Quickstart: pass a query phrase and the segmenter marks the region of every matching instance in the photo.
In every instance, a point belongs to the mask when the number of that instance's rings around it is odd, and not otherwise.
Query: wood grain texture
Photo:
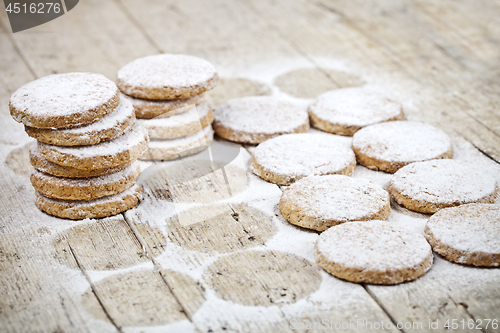
[[[374,331],[365,327],[350,329],[335,328],[335,323],[363,320],[373,322],[423,322],[424,328],[429,320],[439,320],[441,332],[445,319],[497,319],[500,295],[498,270],[485,270],[451,264],[439,258],[429,273],[416,281],[392,287],[357,285],[336,279],[315,267],[312,251],[317,234],[289,225],[274,207],[281,190],[258,179],[240,166],[215,170],[205,157],[205,163],[163,163],[164,175],[151,180],[144,200],[137,208],[113,218],[72,222],[51,217],[35,209],[28,177],[28,137],[8,113],[8,98],[13,91],[39,76],[70,71],[93,71],[114,79],[117,69],[135,58],[156,53],[184,53],[204,57],[215,64],[221,76],[220,85],[205,97],[215,106],[233,98],[254,95],[275,95],[292,99],[303,104],[326,90],[367,84],[379,87],[403,104],[408,119],[431,123],[454,135],[459,134],[492,159],[500,163],[500,86],[498,82],[500,49],[500,5],[497,1],[475,0],[378,0],[370,2],[355,0],[197,1],[127,0],[101,1],[85,0],[61,18],[21,33],[11,34],[5,12],[0,11],[0,122],[5,125],[0,134],[0,222],[0,330],[7,332],[125,332],[182,331],[209,332]],[[427,216],[411,213],[393,203],[391,217],[418,231]],[[325,320],[333,327],[306,326]],[[405,327],[404,332],[425,331]]]

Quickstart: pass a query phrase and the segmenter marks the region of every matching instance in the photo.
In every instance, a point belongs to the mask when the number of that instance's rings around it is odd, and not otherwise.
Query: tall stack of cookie
[[[147,131],[140,125],[135,123],[134,108],[128,100],[120,98],[119,91],[114,83],[100,74],[86,73],[68,73],[52,75],[33,81],[19,88],[11,97],[9,105],[12,117],[17,121],[24,124],[27,134],[36,139],[30,149],[30,161],[34,168],[30,180],[36,191],[36,204],[39,209],[55,216],[72,219],[94,218],[114,215],[135,206],[141,197],[142,189],[136,183],[141,170],[135,160],[146,151],[148,140]]]
[[[140,159],[165,160],[172,160],[177,158],[194,154],[204,150],[213,139],[213,130],[211,125],[214,119],[211,107],[203,97],[203,93],[215,87],[218,80],[218,76],[213,65],[207,61],[197,57],[185,55],[162,54],[137,59],[129,63],[120,69],[117,74],[117,85],[122,92],[122,96],[131,102],[135,109],[138,122],[146,128],[151,139],[148,150]]]

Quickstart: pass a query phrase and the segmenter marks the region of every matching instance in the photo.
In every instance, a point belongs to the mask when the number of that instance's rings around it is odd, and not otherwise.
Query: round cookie
[[[134,98],[134,97],[121,93],[121,98],[124,98],[131,102],[135,110],[136,117],[139,119],[150,119],[158,117],[169,117],[180,113],[185,112],[194,106],[199,104],[204,101],[203,94],[182,99],[166,100],[154,100]]]
[[[354,134],[352,143],[352,147],[360,164],[370,169],[386,171],[392,174],[402,167],[411,163],[436,159],[442,159],[451,158],[453,154],[453,149],[450,138],[442,131],[430,125],[422,123],[406,121],[392,121],[373,125],[363,128]]]
[[[207,126],[203,130],[192,135],[174,139],[166,140],[151,140],[147,150],[140,158],[146,160],[171,160],[196,154],[206,149],[213,140],[213,130],[211,126]]]
[[[309,118],[307,112],[301,107],[293,103],[268,96],[254,96],[230,100],[215,109],[214,114],[215,120],[213,126],[216,134],[225,139],[240,143],[258,144],[266,140],[279,135],[293,133],[301,133],[306,132],[309,128]]]
[[[49,75],[26,84],[13,93],[9,101],[10,113],[15,120],[27,126],[39,128],[71,128],[92,123],[99,120],[105,115],[112,112],[118,106],[120,98],[118,89],[114,83],[102,75],[91,73],[68,73]]]
[[[379,219],[386,219],[390,214],[390,204],[389,195],[384,189],[364,178],[353,178],[342,175],[328,175],[324,176],[311,176],[303,178],[284,190],[279,202],[279,208],[284,218],[291,223],[301,227],[322,231],[339,224],[351,221],[363,221]]]
[[[316,262],[326,271],[339,278],[349,281],[359,283],[382,284],[391,285],[413,280],[423,275],[431,268],[433,261],[433,256],[431,248],[423,236],[419,234],[409,232],[394,224],[384,221],[374,221],[362,222],[349,222],[333,228],[321,233],[315,245],[315,254]]]
[[[109,168],[131,163],[144,153],[147,148],[148,138],[147,131],[141,126],[136,123],[132,129],[121,136],[109,141],[102,142],[96,145],[86,146],[79,146],[69,147],[49,145],[41,142],[37,142],[40,154],[48,160],[59,165],[72,167],[78,169],[88,170],[97,169]]]
[[[486,204],[468,204],[455,207],[442,209],[431,217],[427,223],[425,229],[425,236],[435,252],[441,255],[450,261],[463,264],[487,267],[496,267],[500,266],[500,205]]]
[[[144,120],[140,118],[137,122],[145,127],[148,133],[150,139],[173,139],[185,136],[191,135],[210,125],[213,121],[213,112],[208,102],[204,101],[186,112],[168,117],[164,118],[148,119]]]
[[[116,110],[106,115],[101,119],[91,124],[67,129],[44,129],[25,126],[26,133],[37,140],[49,144],[64,146],[69,146],[92,145],[113,139],[123,134],[131,129],[135,123],[135,114],[133,106],[127,100],[121,99],[120,103]]]
[[[497,191],[496,181],[493,176],[478,169],[475,165],[454,160],[433,160],[429,161],[414,163],[402,168],[394,174],[389,184],[389,192],[396,202],[411,210],[423,213],[434,213],[443,208],[472,203],[494,203]]]
[[[219,79],[214,66],[204,59],[187,55],[165,54],[160,54],[137,59],[125,65],[118,71],[116,83],[119,88],[123,93],[138,98],[158,100],[187,98],[193,96],[198,95],[215,87]]]
[[[324,131],[336,134],[351,136],[360,129],[367,126],[382,122],[397,120],[402,120],[404,116],[403,110],[400,104],[384,97],[376,93],[363,88],[347,88],[330,91],[322,94],[310,105],[308,110],[310,117],[312,126]]]
[[[116,172],[121,170],[125,168],[131,164],[125,164],[110,168],[84,170],[66,166],[62,166],[52,162],[44,158],[39,152],[36,140],[30,147],[29,153],[30,163],[34,168],[44,173],[59,177],[72,178],[83,178],[100,176]]]
[[[302,133],[300,134],[289,134],[276,137],[268,140],[258,145],[253,152],[251,162],[251,168],[254,173],[265,180],[282,185],[288,185],[304,177],[314,175],[342,174],[350,176],[353,172],[356,166],[356,158],[350,146],[343,140],[335,136],[316,134]]]
[[[52,198],[67,200],[89,200],[112,195],[122,192],[135,184],[140,173],[140,167],[138,163],[135,163],[120,171],[110,174],[96,177],[75,179],[57,177],[43,173],[35,169],[33,171],[30,178],[33,188],[45,196]]]
[[[142,187],[135,185],[130,188],[120,193],[113,195],[91,200],[64,200],[49,198],[36,191],[35,204],[41,210],[51,215],[62,218],[73,219],[100,218],[115,215],[131,208],[138,203],[142,196]]]

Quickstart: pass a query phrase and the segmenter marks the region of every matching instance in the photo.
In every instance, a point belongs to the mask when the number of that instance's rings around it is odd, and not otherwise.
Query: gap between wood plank
[[[124,15],[129,19],[133,26],[135,26],[145,38],[151,46],[155,48],[159,53],[164,53],[164,52],[154,40],[147,32],[138,21],[134,18],[130,12],[122,2],[121,0],[115,0],[115,2]]]
[[[99,296],[94,287],[94,285],[90,279],[90,278],[87,273],[83,268],[77,258],[71,246],[70,242],[68,242],[68,246],[70,250],[71,254],[80,270],[89,284],[92,291],[98,302],[105,314],[108,319],[113,325],[117,330],[118,332],[123,333],[122,329],[116,323],[110,315],[102,302]]]
[[[397,323],[392,316],[383,305],[379,300],[376,295],[371,292],[368,288],[368,286],[364,283],[363,282],[362,286],[365,290],[378,305],[391,321],[394,326],[401,332],[403,333],[405,332],[404,330],[397,327]]]

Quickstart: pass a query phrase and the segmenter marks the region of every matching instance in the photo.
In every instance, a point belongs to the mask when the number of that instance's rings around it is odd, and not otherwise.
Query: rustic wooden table
[[[393,286],[358,285],[342,281],[322,271],[314,262],[313,246],[318,234],[294,227],[284,221],[276,207],[282,189],[250,174],[247,165],[253,147],[243,147],[235,161],[214,173],[208,173],[209,164],[187,161],[154,164],[140,176],[146,190],[145,199],[137,208],[114,217],[95,220],[72,221],[53,218],[36,209],[29,179],[30,167],[26,153],[31,140],[9,116],[8,101],[10,94],[28,81],[53,73],[83,71],[102,73],[113,80],[119,68],[136,57],[159,53],[183,53],[201,56],[216,64],[221,77],[220,84],[208,97],[214,106],[237,96],[274,94],[306,104],[319,93],[340,87],[371,85],[403,103],[408,119],[427,122],[446,131],[453,139],[456,159],[467,160],[500,179],[500,6],[499,0],[385,0],[371,1],[351,0],[239,1],[83,0],[69,13],[45,25],[12,35],[3,7],[0,16],[0,188],[0,332],[206,332],[375,331],[382,330],[409,332],[444,331],[446,322],[458,332],[499,332],[498,326],[486,320],[500,320],[500,269],[481,269],[452,264],[437,256],[430,272],[414,282]],[[428,216],[411,212],[393,203],[389,220],[421,233]],[[366,177],[386,187],[390,175],[357,167],[354,177]]]

